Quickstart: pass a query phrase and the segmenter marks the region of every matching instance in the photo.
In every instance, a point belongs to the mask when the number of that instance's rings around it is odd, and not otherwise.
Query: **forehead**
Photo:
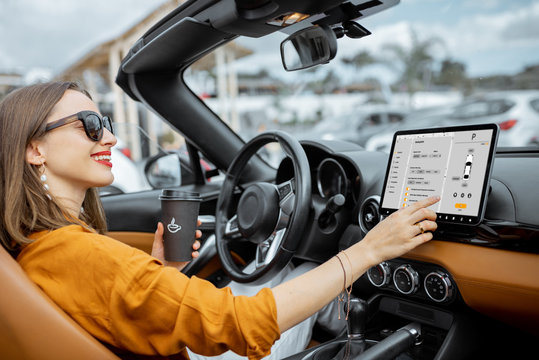
[[[95,103],[85,95],[83,93],[73,90],[67,90],[63,96],[53,108],[51,112],[48,117],[48,122],[50,122],[76,113],[84,110],[88,110],[100,113]]]

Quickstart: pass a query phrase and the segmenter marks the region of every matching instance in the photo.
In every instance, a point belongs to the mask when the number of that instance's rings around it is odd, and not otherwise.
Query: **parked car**
[[[406,116],[408,112],[405,108],[384,104],[371,105],[369,104],[363,104],[356,107],[353,112],[345,115],[341,115],[335,118],[333,117],[325,118],[318,123],[309,131],[300,135],[300,139],[309,138],[317,138],[325,140],[343,140],[352,142],[364,146],[369,138],[375,134],[397,126]]]
[[[128,51],[118,70],[116,82],[129,97],[148,106],[187,138],[191,164],[198,164],[201,154],[226,176],[208,182],[201,166],[192,166],[195,181],[175,188],[200,193],[201,243],[200,256],[189,264],[182,272],[205,278],[218,286],[225,286],[232,280],[253,285],[273,279],[286,264],[321,263],[362,240],[380,220],[380,203],[389,154],[369,150],[348,141],[316,139],[298,141],[283,130],[264,132],[245,142],[234,130],[230,120],[235,98],[221,94],[224,106],[213,110],[194,91],[193,81],[214,79],[216,74],[230,74],[212,68],[211,56],[217,52],[217,59],[230,59],[239,46],[233,40],[259,50],[248,57],[241,51],[235,64],[226,64],[226,69],[256,69],[265,64],[282,64],[291,70],[317,64],[322,68],[336,69],[339,65],[331,56],[371,33],[358,24],[381,11],[398,11],[415,20],[419,13],[405,10],[414,1],[398,4],[398,0],[321,0],[317,1],[283,0],[259,1],[227,0],[214,1],[187,0],[155,24]],[[353,310],[348,318],[348,330],[336,336],[315,326],[310,346],[287,360],[340,359],[352,343],[360,341],[374,359],[489,359],[536,358],[539,336],[539,229],[537,180],[539,176],[539,148],[523,149],[513,147],[498,150],[495,156],[484,221],[475,226],[448,226],[434,233],[434,239],[400,257],[371,268],[350,287]],[[149,252],[160,216],[159,187],[155,185],[151,190],[102,197],[109,226],[109,236]],[[480,5],[465,2],[448,4],[433,2],[421,9],[434,23],[433,28],[449,22],[448,34],[455,34],[457,42],[480,34],[473,31],[462,33],[453,29],[460,23],[468,24],[470,8]],[[236,231],[238,215],[263,220],[282,211],[287,219],[256,238]],[[253,183],[270,188],[275,212],[254,205],[249,210],[237,204]],[[296,73],[282,70],[274,78],[288,80],[286,89],[276,95],[275,108],[279,108],[279,99],[306,85],[315,76],[309,71],[303,78]],[[423,129],[448,121],[448,108],[438,108],[400,125]],[[293,62],[281,58],[279,43],[307,38],[320,40],[305,43],[325,46],[303,48]],[[285,155],[275,168],[255,154],[261,146],[279,143]],[[17,336],[39,344],[46,334],[25,332],[16,333],[0,329],[10,343],[19,344]],[[499,19],[490,19],[490,1],[481,20],[481,34],[491,34],[491,26],[500,27]],[[457,181],[467,173],[473,177],[479,164],[476,157],[467,171],[467,158],[462,157],[464,168],[458,167]],[[504,113],[497,123],[517,119],[505,132],[516,129],[527,120]],[[69,329],[79,334],[81,330],[71,325],[64,328],[60,351],[69,345]],[[407,334],[404,341],[396,339],[406,326],[414,326],[414,341]],[[525,2],[511,2],[510,15],[516,15]],[[253,272],[243,272],[243,265],[254,260],[258,266]],[[146,175],[151,176],[151,165],[168,155],[162,154],[148,163]],[[466,18],[439,18],[442,14],[462,15]],[[394,281],[402,281],[409,289],[399,290]],[[373,24],[371,38],[378,41],[389,40],[375,37],[376,28]],[[273,125],[286,129],[276,116]],[[85,352],[88,358],[104,358],[89,352]],[[501,47],[499,56],[507,57],[506,49]],[[358,311],[358,299],[367,304]],[[515,101],[515,105],[507,109],[521,109]]]
[[[448,119],[448,116],[452,113],[454,106],[441,105],[413,111],[408,114],[402,122],[393,126],[387,128],[386,130],[372,136],[366,141],[365,148],[370,151],[381,151],[389,153],[394,133],[398,130],[402,130],[447,126],[451,123]]]
[[[398,129],[405,129],[426,126],[432,127],[439,126],[462,125],[490,123],[497,123],[501,130],[497,146],[506,147],[538,146],[539,142],[539,90],[518,90],[516,91],[498,91],[471,96],[458,105],[439,108],[436,112],[420,111],[411,113],[401,124],[376,135],[367,142],[366,148],[370,150],[379,150],[389,152],[393,133]]]
[[[113,163],[112,172],[114,176],[114,180],[112,184],[108,186],[99,189],[101,195],[117,194],[135,192],[152,189],[146,180],[146,177],[144,173],[130,157],[130,152],[128,147],[119,138],[117,143],[111,150],[112,161]]]
[[[450,120],[454,120],[455,124],[464,123],[497,123],[502,131],[499,140],[499,146],[527,146],[536,144],[539,131],[539,112],[537,108],[539,101],[539,90],[516,90],[512,91],[500,91],[476,95],[471,97],[455,108],[453,112],[448,116]]]

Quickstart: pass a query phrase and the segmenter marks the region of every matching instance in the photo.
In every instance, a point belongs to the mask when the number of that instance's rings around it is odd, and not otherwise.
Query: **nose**
[[[100,141],[101,144],[105,146],[111,147],[115,145],[117,142],[117,140],[114,134],[111,133],[108,129],[104,128],[103,131],[103,135],[101,140]]]

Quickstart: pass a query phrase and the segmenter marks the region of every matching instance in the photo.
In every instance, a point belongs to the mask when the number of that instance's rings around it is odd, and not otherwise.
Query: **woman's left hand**
[[[182,262],[178,262],[166,261],[164,257],[164,246],[163,239],[164,227],[162,223],[158,222],[157,230],[156,230],[152,247],[151,255],[161,261],[165,266],[169,266],[177,268],[180,272],[190,261]],[[197,250],[201,247],[200,241],[196,240],[193,244],[193,251],[191,255],[193,259],[199,257],[199,253]],[[195,235],[196,239],[201,238],[202,234],[200,230],[196,230]],[[197,221],[197,226],[200,226],[201,224],[200,220]]]

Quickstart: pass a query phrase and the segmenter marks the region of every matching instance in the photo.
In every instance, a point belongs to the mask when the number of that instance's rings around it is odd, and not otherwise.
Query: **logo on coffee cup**
[[[181,225],[177,225],[175,222],[175,218],[172,218],[171,223],[170,222],[167,226],[167,228],[171,233],[175,233],[180,230],[181,230]]]

